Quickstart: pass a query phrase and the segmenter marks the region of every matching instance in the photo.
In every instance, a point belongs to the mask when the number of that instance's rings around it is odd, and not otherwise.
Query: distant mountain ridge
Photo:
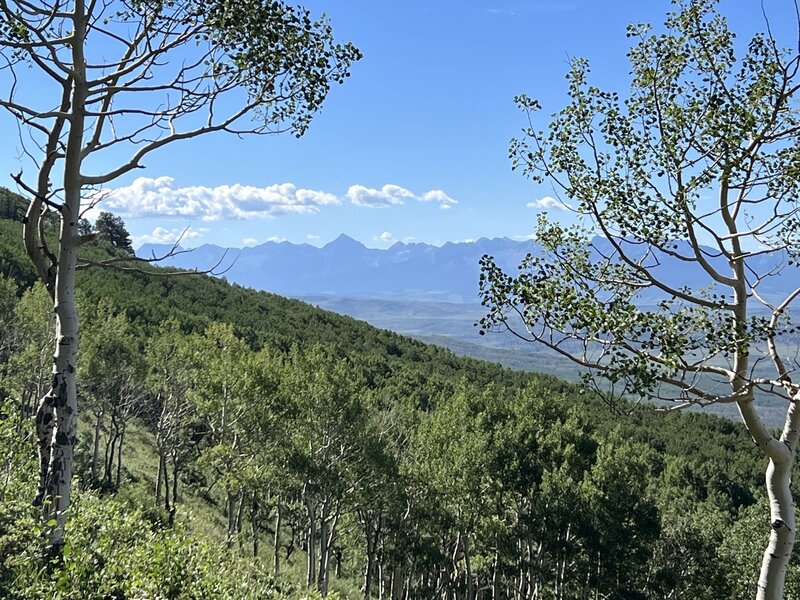
[[[512,269],[533,247],[532,242],[520,242],[505,238],[490,239],[482,238],[474,242],[455,243],[449,242],[440,247],[422,243],[397,243],[385,250],[368,248],[347,235],[343,234],[321,248],[305,244],[294,244],[287,242],[269,242],[253,247],[227,249],[214,245],[204,245],[161,262],[162,266],[207,269],[221,261],[221,270],[227,268],[224,275],[228,280],[245,286],[289,296],[303,296],[321,294],[357,297],[473,303],[478,301],[479,258],[484,254],[493,254],[500,264]],[[136,253],[142,257],[161,256],[170,250],[171,245],[144,244]]]
[[[320,248],[311,245],[286,242],[269,242],[253,247],[227,249],[214,245],[203,245],[188,252],[182,252],[161,262],[162,266],[204,270],[218,264],[227,279],[238,284],[287,296],[301,297],[321,295],[413,301],[432,301],[473,304],[479,301],[479,260],[485,253],[493,256],[496,263],[512,274],[526,254],[539,252],[533,241],[516,241],[509,238],[479,239],[472,242],[449,243],[439,246],[422,243],[396,243],[388,249],[371,249],[343,233],[334,240]],[[709,278],[699,265],[660,254],[654,273],[674,288],[687,287],[698,290],[707,285]],[[766,278],[759,289],[768,298],[778,298],[791,292],[800,280],[800,268],[787,266],[782,276]],[[751,263],[759,273],[766,273],[786,260],[784,256],[766,254],[755,258]],[[171,249],[171,245],[144,244],[136,253],[140,257],[162,256]],[[656,302],[664,297],[656,290],[649,290],[641,299],[643,303]],[[726,272],[728,267],[722,256],[708,259],[721,272]],[[594,244],[602,252],[611,251],[609,241],[595,237]],[[680,252],[688,253],[687,242],[677,242]],[[708,248],[708,257],[714,256]]]

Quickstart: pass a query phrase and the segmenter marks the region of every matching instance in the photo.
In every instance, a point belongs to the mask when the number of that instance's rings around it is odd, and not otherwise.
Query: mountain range
[[[479,301],[479,260],[485,253],[493,256],[498,265],[512,274],[527,253],[538,253],[539,249],[533,241],[516,241],[508,238],[480,239],[472,242],[450,243],[439,246],[422,243],[396,243],[388,249],[372,249],[343,234],[321,248],[306,244],[293,244],[289,242],[267,242],[258,246],[242,248],[224,248],[214,245],[202,245],[190,251],[178,253],[159,263],[164,266],[204,270],[217,266],[214,272],[222,272],[229,281],[248,287],[293,297],[328,296],[410,301],[430,301],[474,305]],[[697,263],[688,263],[663,253],[652,257],[653,271],[660,279],[677,288],[686,286],[697,291],[708,285],[708,276]],[[800,268],[787,266],[779,276],[765,278],[759,288],[761,295],[773,299],[783,298],[794,289],[800,279]],[[764,274],[786,262],[785,256],[774,253],[757,256],[749,263],[756,273]],[[145,244],[136,253],[141,257],[164,256],[173,246]],[[705,247],[708,260],[722,273],[728,273],[729,269],[724,259]],[[592,243],[598,253],[611,254],[610,242],[602,238],[595,238]],[[640,302],[647,304],[663,299],[664,295],[653,289],[640,296]],[[687,242],[676,242],[678,253],[689,254]],[[635,255],[638,249],[630,246],[629,251]]]
[[[422,301],[437,301],[461,303],[478,303],[479,258],[484,254],[492,254],[503,267],[514,268],[525,254],[533,249],[531,242],[519,242],[506,238],[488,239],[482,238],[474,242],[447,243],[440,247],[422,243],[397,243],[385,250],[370,248],[343,234],[321,248],[306,244],[294,244],[287,242],[268,242],[254,247],[238,248],[224,248],[214,245],[202,245],[189,252],[179,253],[159,263],[164,266],[207,269],[219,263],[218,269],[230,281],[245,286],[289,296],[325,295]],[[172,246],[145,244],[136,252],[139,257],[163,256]]]

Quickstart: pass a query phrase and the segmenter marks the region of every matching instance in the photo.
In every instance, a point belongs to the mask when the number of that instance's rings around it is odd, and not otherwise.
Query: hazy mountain
[[[440,247],[421,243],[397,243],[385,250],[371,249],[343,234],[320,249],[307,244],[268,242],[255,247],[226,249],[211,245],[204,245],[165,260],[161,265],[188,268],[207,269],[219,263],[227,279],[242,285],[290,296],[304,296],[322,294],[370,298],[391,298],[409,300],[428,300],[471,303],[478,300],[479,258],[486,253],[491,254],[505,267],[514,268],[526,253],[534,249],[531,242],[519,242],[506,238],[489,240],[485,238],[469,243],[448,243]],[[172,246],[145,244],[136,253],[144,257],[164,255]]]
[[[485,253],[493,256],[498,264],[512,273],[526,254],[539,251],[534,242],[512,240],[508,238],[482,239],[473,242],[447,243],[440,247],[422,243],[397,243],[385,250],[371,249],[344,234],[321,248],[305,244],[268,242],[254,247],[225,249],[214,245],[204,245],[165,260],[162,265],[207,270],[216,265],[228,280],[245,286],[289,296],[327,295],[412,301],[434,301],[472,304],[478,301],[479,260]],[[708,276],[697,263],[689,263],[661,253],[645,259],[657,276],[677,289],[686,286],[698,290],[708,283]],[[788,266],[781,276],[766,278],[759,290],[769,298],[777,298],[790,292],[800,279],[800,269]],[[758,273],[763,274],[786,260],[783,256],[763,255],[752,261]],[[136,254],[145,257],[164,255],[172,246],[145,244]],[[728,267],[725,260],[707,249],[708,261],[722,273],[727,273]],[[600,254],[611,254],[609,241],[596,237],[594,244]],[[656,290],[648,290],[642,298],[643,303],[656,302],[665,296]],[[677,242],[677,252],[689,254],[687,242]],[[645,250],[629,245],[628,251],[634,256]]]

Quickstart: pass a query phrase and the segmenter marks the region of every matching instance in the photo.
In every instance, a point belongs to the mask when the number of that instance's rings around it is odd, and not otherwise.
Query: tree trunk
[[[793,396],[788,410],[783,432],[780,438],[783,456],[773,452],[766,473],[766,482],[770,505],[770,514],[771,530],[768,545],[763,556],[758,586],[757,600],[782,600],[787,568],[793,550],[796,534],[796,514],[790,486],[791,482],[791,473],[795,457],[798,438],[798,429],[800,393]]]
[[[64,545],[66,519],[71,499],[74,447],[77,439],[78,406],[77,399],[76,374],[79,340],[79,326],[75,294],[76,265],[79,245],[78,224],[80,216],[82,180],[81,174],[82,152],[87,91],[84,49],[86,31],[85,0],[75,0],[74,7],[72,57],[73,71],[68,81],[72,116],[64,154],[63,200],[60,211],[61,220],[58,259],[50,262],[56,270],[52,294],[56,318],[56,345],[51,388],[42,401],[37,419],[40,453],[40,481],[35,503],[43,505],[45,536],[56,552]],[[42,265],[41,248],[34,249],[27,247],[29,235],[26,230],[26,246],[38,269]],[[47,193],[48,182],[40,179],[38,189],[41,194]],[[40,174],[49,172],[45,164]],[[49,155],[45,161],[53,160]]]
[[[123,424],[120,431],[119,440],[119,444],[117,452],[117,464],[115,478],[115,486],[118,490],[121,482],[121,475],[123,460],[123,448],[125,432],[125,425]]]
[[[320,551],[318,589],[323,597],[327,596],[329,584],[329,580],[330,562],[333,548],[336,538],[337,526],[340,514],[337,502],[333,517],[331,520],[329,502],[326,502],[323,511],[320,528]]]
[[[78,246],[77,227],[80,205],[80,185],[75,173],[70,175],[68,183],[65,175],[65,202],[62,209],[61,242],[60,258],[54,294],[54,301],[57,323],[52,385],[50,390],[41,401],[37,421],[40,452],[40,481],[35,503],[43,506],[46,538],[57,552],[63,546],[67,513],[70,504],[74,449],[77,438],[77,422],[78,412],[76,380],[75,376],[78,351],[78,318],[75,297],[75,272]],[[74,137],[71,131],[70,140]]]
[[[462,538],[462,544],[464,555],[466,582],[466,600],[474,600],[475,594],[473,576],[471,567],[471,563],[469,543],[469,539],[468,534],[465,533]]]
[[[236,520],[236,494],[228,490],[226,493],[227,533],[226,538],[226,548],[232,548],[233,540],[235,534]]]
[[[273,548],[273,573],[276,578],[278,577],[280,569],[280,534],[282,523],[282,509],[280,501],[276,503],[276,511],[275,526]]]
[[[169,510],[168,524],[170,528],[174,526],[174,521],[177,509],[178,493],[179,471],[177,456],[173,455],[173,470],[172,493],[172,499],[171,506]]]
[[[239,494],[239,504],[236,519],[236,534],[240,550],[243,550],[243,537],[242,532],[244,512],[245,502],[245,493],[243,489],[240,489]]]
[[[368,528],[366,537],[367,539],[367,559],[364,571],[364,583],[363,587],[364,591],[364,600],[370,600],[371,595],[372,577],[375,561],[375,546],[372,535]]]
[[[501,592],[500,590],[499,567],[499,551],[500,550],[496,549],[493,563],[492,578],[492,600],[499,600]]]
[[[316,545],[316,530],[315,507],[313,502],[306,500],[306,504],[308,517],[307,557],[307,585],[310,589],[315,583],[316,565],[316,559],[315,555]]]
[[[113,414],[112,415],[112,425],[108,442],[106,446],[104,466],[104,475],[103,479],[106,486],[110,487],[112,483],[112,474],[116,451],[116,445],[118,437],[117,429]]]
[[[323,505],[320,521],[319,534],[319,549],[317,583],[317,589],[324,598],[327,594],[326,587],[327,578],[328,532],[328,502],[326,501]]]
[[[164,507],[165,511],[169,514],[171,513],[170,498],[170,490],[169,477],[167,465],[166,456],[164,458],[163,478],[164,490]]]
[[[101,410],[95,414],[96,418],[94,431],[93,450],[91,468],[91,481],[93,485],[97,484],[97,465],[99,453],[99,446],[103,412]]]
[[[253,557],[257,559],[259,552],[259,507],[255,490],[252,495],[251,510],[251,527],[252,531]]]
[[[787,567],[795,541],[795,512],[790,487],[791,462],[780,463],[770,460],[766,475],[767,486],[770,504],[770,512],[771,530],[768,544],[763,556],[758,586],[757,600],[782,600]]]

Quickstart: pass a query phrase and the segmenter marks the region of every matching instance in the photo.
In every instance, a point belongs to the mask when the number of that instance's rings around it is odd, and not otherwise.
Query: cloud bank
[[[98,210],[106,210],[121,216],[131,218],[176,217],[208,221],[261,219],[293,214],[315,214],[323,207],[341,205],[344,199],[355,205],[374,208],[382,208],[414,201],[437,204],[442,209],[450,209],[458,202],[439,189],[430,190],[420,195],[398,185],[388,184],[376,190],[359,184],[351,185],[343,198],[329,192],[299,188],[293,182],[260,187],[237,184],[212,187],[202,186],[178,187],[173,177],[163,176],[156,178],[139,177],[130,186],[100,190],[87,198],[87,202],[103,200]]]
[[[164,216],[171,217],[198,218],[207,221],[227,219],[242,220],[274,217],[290,214],[317,213],[320,207],[341,204],[336,195],[325,192],[299,188],[291,183],[273,185],[262,188],[238,184],[213,187],[199,186],[177,187],[173,178],[164,176],[156,178],[138,178],[129,186],[104,191],[103,210],[108,210],[122,216],[131,218]]]
[[[394,205],[402,205],[407,200],[438,203],[441,209],[449,209],[458,202],[441,190],[431,190],[419,196],[407,189],[393,184],[388,184],[379,189],[375,189],[360,185],[352,185],[345,196],[355,205],[373,208],[384,208]]]

